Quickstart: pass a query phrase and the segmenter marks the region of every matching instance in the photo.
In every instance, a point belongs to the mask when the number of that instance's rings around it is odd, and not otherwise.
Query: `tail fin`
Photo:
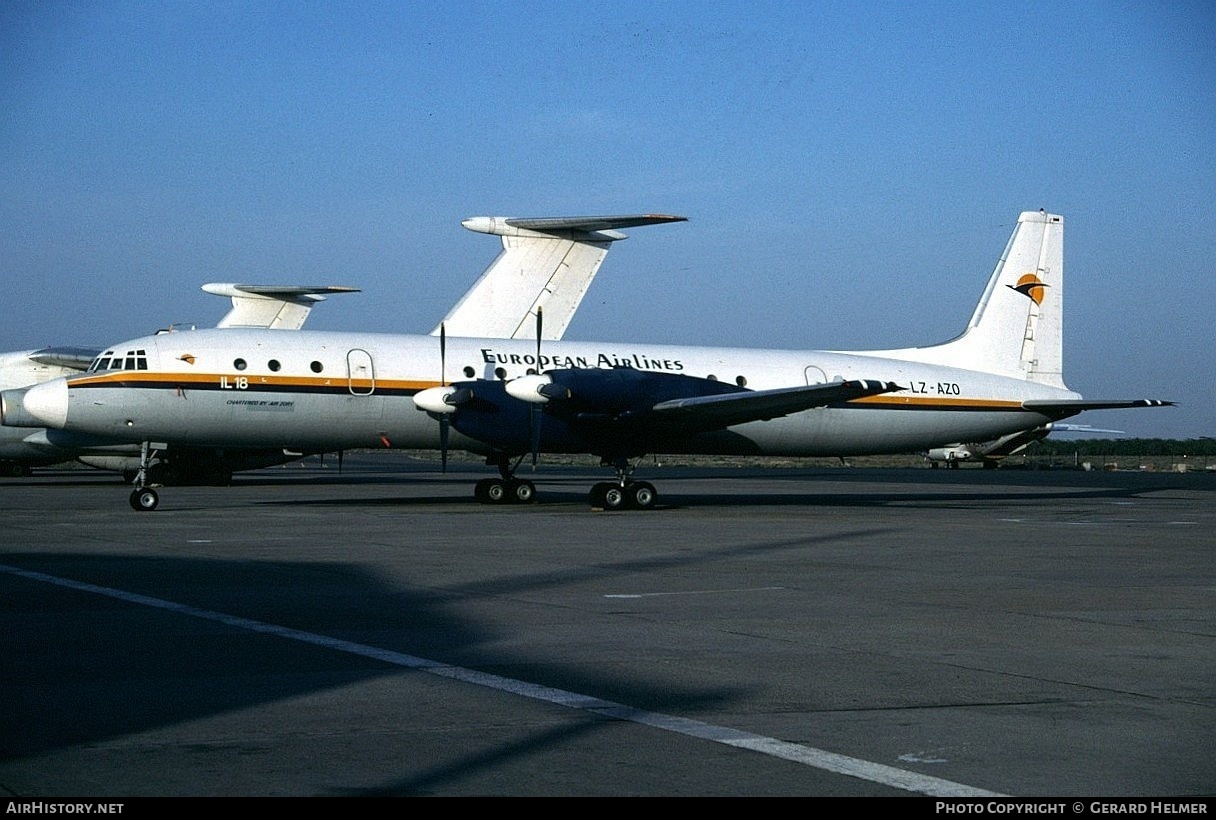
[[[954,340],[940,345],[901,352],[916,360],[1015,377],[1059,388],[1065,388],[1062,372],[1063,244],[1063,217],[1041,211],[1021,213],[1014,231],[964,332]]]
[[[358,292],[358,288],[343,286],[266,286],[226,283],[209,283],[202,286],[202,290],[212,294],[231,297],[232,307],[216,326],[221,328],[232,327],[247,327],[298,330],[303,326],[314,305],[325,300],[324,294]]]
[[[684,221],[684,217],[655,214],[621,216],[530,218],[474,217],[461,222],[468,230],[502,236],[503,250],[431,334],[436,336],[444,326],[448,335],[522,339],[535,339],[537,309],[544,309],[546,339],[560,339],[603,262],[612,243],[627,236],[616,229]]]

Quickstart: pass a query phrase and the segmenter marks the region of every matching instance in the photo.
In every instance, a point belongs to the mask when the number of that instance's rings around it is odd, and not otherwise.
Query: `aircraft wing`
[[[656,451],[687,437],[724,430],[734,425],[775,418],[806,410],[902,389],[894,383],[871,380],[837,380],[831,383],[766,390],[753,390],[727,382],[681,374],[620,368],[559,368],[506,381],[479,380],[432,388],[413,397],[418,408],[446,417],[457,431],[503,452],[521,453],[530,451],[588,452],[610,461]]]
[[[40,364],[84,371],[99,354],[100,350],[90,348],[66,346],[68,347],[50,347],[39,349],[28,355],[29,359]]]
[[[750,391],[665,400],[651,407],[660,419],[699,429],[713,429],[754,421],[770,419],[813,408],[835,404],[867,396],[902,390],[896,383],[873,380],[839,380],[828,383],[758,391]]]
[[[209,283],[202,286],[202,290],[212,294],[231,297],[232,307],[216,327],[249,327],[297,330],[302,327],[313,306],[324,299],[326,294],[359,292],[359,288],[340,286],[276,286],[223,283]]]
[[[464,220],[461,225],[472,231],[501,236],[503,249],[469,290],[430,334],[438,336],[442,327],[449,336],[519,339],[536,339],[536,312],[543,308],[544,322],[541,332],[543,339],[560,340],[603,262],[612,243],[628,237],[618,229],[685,221],[685,217],[656,214],[634,215],[531,218],[499,217],[475,217]]]

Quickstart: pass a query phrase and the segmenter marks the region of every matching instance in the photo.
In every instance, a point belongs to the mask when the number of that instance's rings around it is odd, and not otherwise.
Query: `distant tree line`
[[[1072,440],[1050,437],[1033,444],[1025,451],[1027,455],[1046,456],[1121,456],[1134,457],[1164,456],[1191,457],[1216,456],[1216,438],[1179,439],[1078,439]]]

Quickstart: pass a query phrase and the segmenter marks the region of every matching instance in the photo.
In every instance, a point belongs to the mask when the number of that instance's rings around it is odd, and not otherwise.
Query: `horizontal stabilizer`
[[[359,288],[344,286],[290,286],[211,283],[201,287],[204,291],[218,295],[237,296],[243,294],[249,294],[284,300],[303,299],[307,301],[322,301],[325,294],[360,292]]]
[[[605,235],[592,237],[601,240],[607,239],[614,240],[626,238],[623,234],[615,234],[618,229],[676,222],[687,221],[686,217],[658,214],[642,214],[638,215],[527,218],[509,217],[475,217],[464,220],[461,225],[472,231],[502,236],[519,235],[523,231],[557,234],[568,232],[593,233],[605,232]]]
[[[1172,401],[1152,399],[1110,400],[1096,400],[1076,399],[1074,400],[1027,400],[1022,402],[1023,409],[1034,411],[1061,418],[1068,417],[1084,411],[1106,409],[1125,409],[1151,407],[1173,406],[1177,403]]]
[[[774,418],[809,409],[840,403],[867,396],[897,391],[903,388],[894,383],[875,380],[840,380],[822,384],[756,391],[747,391],[670,400],[658,403],[651,409],[668,419],[704,429],[727,426]]]

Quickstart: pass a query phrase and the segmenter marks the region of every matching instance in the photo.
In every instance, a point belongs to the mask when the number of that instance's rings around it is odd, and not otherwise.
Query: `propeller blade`
[[[440,378],[441,385],[446,385],[445,361],[446,357],[446,330],[445,323],[441,323],[440,328],[440,349],[441,369]]]
[[[542,372],[541,363],[541,346],[543,322],[543,308],[538,305],[536,313],[536,342],[537,346],[536,357],[536,371],[538,374]]]
[[[445,474],[448,459],[449,421],[448,414],[444,413],[439,417],[440,431],[441,472]],[[441,321],[440,332],[441,386],[446,386],[446,326]]]
[[[531,445],[532,467],[534,471],[537,466],[541,435],[541,427],[543,408],[539,403],[532,403],[531,408]],[[536,313],[536,374],[540,375],[542,371],[541,346],[543,326],[543,308],[538,305]]]

